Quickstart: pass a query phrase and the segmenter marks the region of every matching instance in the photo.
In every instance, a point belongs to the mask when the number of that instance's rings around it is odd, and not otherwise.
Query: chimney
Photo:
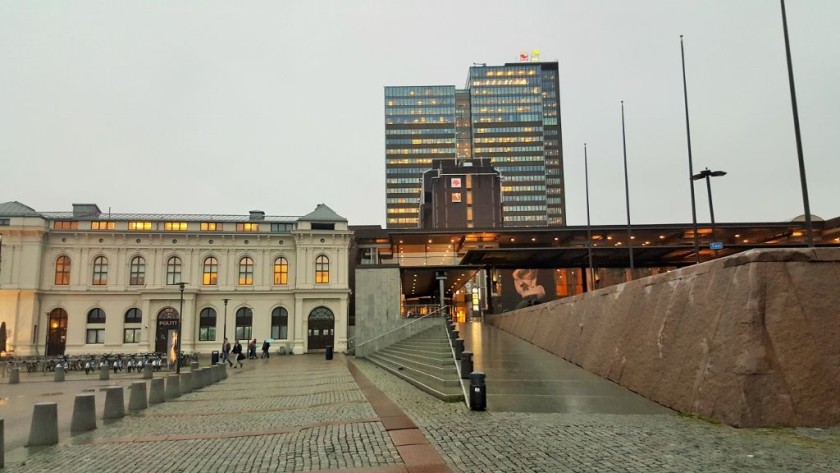
[[[99,208],[97,204],[73,204],[73,217],[97,217],[101,214],[101,210]]]
[[[265,212],[260,210],[251,210],[250,213],[250,220],[257,221],[261,221],[265,219]]]

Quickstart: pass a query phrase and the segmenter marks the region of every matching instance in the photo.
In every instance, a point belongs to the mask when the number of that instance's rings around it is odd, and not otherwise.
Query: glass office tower
[[[562,168],[562,142],[559,115],[559,89],[558,66],[556,62],[541,63],[510,63],[503,66],[474,66],[470,68],[465,89],[457,89],[453,86],[419,87],[386,87],[386,203],[388,228],[417,228],[419,224],[420,185],[422,172],[431,168],[431,159],[453,157],[458,159],[489,158],[493,166],[502,176],[502,201],[503,224],[507,227],[553,226],[564,225],[564,188]]]

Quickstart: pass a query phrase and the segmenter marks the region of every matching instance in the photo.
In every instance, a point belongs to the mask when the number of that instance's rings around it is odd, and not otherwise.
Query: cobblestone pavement
[[[60,445],[7,453],[4,473],[61,471],[70,472],[220,472],[331,471],[393,473],[436,470],[412,469],[395,434],[383,424],[380,411],[350,373],[346,363],[353,363],[372,385],[388,395],[414,422],[454,472],[840,472],[840,429],[736,429],[676,415],[599,415],[469,411],[463,403],[442,403],[365,361],[339,355],[329,362],[316,355],[295,356],[250,362],[244,369],[228,369],[228,379],[116,421],[98,421],[99,429],[89,433],[60,437]],[[5,425],[7,430],[25,427]]]
[[[738,429],[678,415],[599,415],[469,411],[463,403],[444,404],[364,360],[354,360],[355,365],[410,416],[454,471],[483,473],[496,472],[840,472],[840,428],[822,429]],[[488,380],[488,391],[493,389]]]

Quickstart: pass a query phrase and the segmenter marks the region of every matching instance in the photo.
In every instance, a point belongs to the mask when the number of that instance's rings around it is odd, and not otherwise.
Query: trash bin
[[[469,397],[471,410],[481,411],[486,409],[486,396],[485,373],[477,371],[473,371],[470,375],[470,393]]]
[[[333,358],[333,346],[327,346],[326,349],[326,360],[332,360]]]
[[[220,352],[216,350],[211,352],[211,365],[214,366],[219,363],[220,359]]]

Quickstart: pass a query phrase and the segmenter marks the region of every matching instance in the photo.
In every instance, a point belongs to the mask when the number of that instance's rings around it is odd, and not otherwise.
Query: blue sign
[[[711,242],[709,247],[713,250],[721,250],[725,247],[724,246],[723,242]]]

